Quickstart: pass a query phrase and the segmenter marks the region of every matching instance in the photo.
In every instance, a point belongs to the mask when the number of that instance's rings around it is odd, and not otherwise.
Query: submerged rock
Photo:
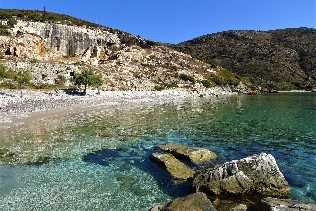
[[[188,160],[197,165],[217,158],[217,155],[213,152],[207,149],[202,148],[190,147],[184,145],[178,144],[162,144],[164,145],[159,145],[158,148],[162,151],[170,153],[177,157],[180,157]]]
[[[164,205],[158,204],[154,205],[151,209],[150,207],[149,211],[162,211],[164,209]]]
[[[156,152],[151,155],[151,159],[155,162],[162,166],[174,179],[182,180],[186,180],[187,179],[192,178],[194,173],[192,169],[191,169],[183,163],[178,160],[172,155],[168,153],[162,153]]]
[[[316,204],[302,204],[296,201],[295,201],[288,199],[278,199],[269,197],[269,198],[262,199],[261,202],[253,209],[264,211],[316,211]]]
[[[15,161],[16,159],[16,154],[5,148],[0,148],[0,163],[11,163]]]
[[[38,166],[43,165],[48,163],[53,159],[47,156],[39,156],[37,157],[36,157],[32,160],[26,162],[25,164],[27,165],[31,165]]]
[[[159,205],[154,206],[150,211],[214,211],[216,210],[209,199],[207,197],[204,193],[195,193],[184,197],[178,198],[170,202],[166,205],[165,206]]]
[[[220,211],[244,211],[248,210],[248,207],[250,207],[254,205],[255,203],[251,201],[247,200],[240,200],[235,198],[227,199],[221,199],[217,198],[214,200],[212,200],[212,203],[217,210]]]
[[[269,154],[263,153],[259,155],[255,155],[239,160],[234,160],[223,164],[214,168],[209,168],[201,171],[196,174],[193,181],[193,185],[197,191],[202,191],[213,195],[222,197],[231,196],[249,196],[255,194],[265,197],[269,196],[276,197],[287,197],[289,193],[289,189],[288,184],[283,175],[280,171],[273,156]]]
[[[231,209],[233,211],[247,211],[248,207],[247,209],[247,205],[243,204],[240,204]]]

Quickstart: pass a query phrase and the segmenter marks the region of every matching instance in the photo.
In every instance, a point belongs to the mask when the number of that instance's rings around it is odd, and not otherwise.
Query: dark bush
[[[195,81],[194,77],[186,74],[181,73],[180,75],[179,73],[179,78],[184,81],[188,81],[192,83],[195,83]]]
[[[212,82],[209,80],[203,80],[201,81],[202,85],[206,88],[208,88],[212,87]]]
[[[237,86],[239,84],[240,80],[236,75],[225,69],[221,69],[221,70],[212,75],[209,79],[209,81],[213,82],[218,85],[221,86],[227,85],[232,86]]]

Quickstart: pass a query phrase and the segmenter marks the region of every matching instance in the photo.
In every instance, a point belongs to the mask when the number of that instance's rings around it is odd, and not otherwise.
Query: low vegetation
[[[203,84],[204,87],[209,88],[216,85],[221,86],[236,86],[240,83],[241,79],[238,76],[227,70],[222,68],[214,74],[213,74],[206,80],[199,81]]]
[[[184,81],[188,81],[192,83],[195,83],[195,80],[193,76],[182,73],[180,75],[179,73],[179,78]]]
[[[162,83],[158,85],[157,84],[154,88],[155,91],[160,91],[168,89],[177,88],[178,86],[176,82],[172,82],[174,83]]]
[[[6,26],[0,25],[0,36],[10,36],[10,32],[8,27]]]
[[[16,72],[8,68],[1,64],[0,65],[0,82],[3,81],[0,85],[0,87],[5,88],[14,89],[18,89],[22,90],[24,88],[28,87],[31,85],[32,75],[29,71],[18,71]],[[21,98],[22,96],[22,91],[21,92]]]
[[[1,14],[1,9],[0,11],[0,21],[3,20],[7,21],[6,22],[6,24],[4,23],[0,24],[0,36],[8,36],[12,33],[10,33],[10,29],[17,23],[16,19],[11,16],[6,16],[2,17]]]
[[[316,59],[314,55],[316,55],[316,30],[307,28],[299,28],[295,29],[287,29],[268,31],[228,31],[215,34],[210,34],[173,46],[177,50],[181,51],[209,64],[226,68],[241,77],[247,77],[254,85],[263,87],[269,90],[274,89],[280,90],[297,89],[310,89],[316,86]],[[215,81],[221,83],[220,79]]]
[[[32,74],[28,71],[15,71],[1,64],[0,65],[0,88],[9,89],[18,89],[27,88],[31,89],[48,90],[59,88],[63,88],[66,80],[64,77],[60,76],[57,78],[61,81],[56,82],[56,84],[50,85],[52,84],[36,83],[37,84],[31,83],[32,78]]]
[[[55,80],[55,84],[36,83],[31,83],[32,78],[32,74],[28,71],[14,71],[1,64],[0,65],[0,88],[13,89],[18,89],[27,88],[32,89],[49,90],[54,89],[65,88],[66,79],[63,75],[58,75],[57,79]],[[99,90],[103,83],[102,76],[95,71],[86,69],[79,73],[75,74],[72,79],[73,84],[78,88],[76,89],[82,90],[81,94],[85,95],[88,87],[96,88]]]
[[[95,72],[96,71],[84,69],[81,73],[76,73],[72,79],[75,86],[76,86],[80,89],[82,89],[83,86],[83,90],[82,94],[86,95],[87,88],[89,87],[98,88],[98,91],[101,86],[102,86],[103,82],[102,77],[101,75],[95,73]]]
[[[0,9],[0,20],[9,20],[14,24],[13,22],[15,17],[26,21],[50,22],[57,23],[61,23],[65,24],[81,26],[85,25],[93,27],[97,27],[98,25],[79,19],[67,15],[63,15],[55,13],[43,11],[35,10],[30,10],[4,9]]]
[[[14,80],[17,78],[17,72],[14,71],[1,64],[0,65],[0,81],[5,79],[9,79]]]

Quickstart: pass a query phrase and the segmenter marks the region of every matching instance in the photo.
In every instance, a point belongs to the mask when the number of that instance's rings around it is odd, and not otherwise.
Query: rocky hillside
[[[228,69],[241,76],[246,80],[249,80],[268,89],[310,89],[316,86],[316,29],[301,28],[289,29],[269,31],[228,31],[220,33],[206,35],[189,41],[178,44],[174,48],[180,51],[191,55],[196,58],[214,65],[218,65]]]
[[[97,25],[67,16],[44,12],[34,11],[6,10],[0,10],[0,48],[1,64],[14,71],[26,70],[32,73],[32,82],[36,84],[53,84],[61,78],[66,79],[66,85],[70,85],[71,78],[76,73],[88,68],[101,74],[104,81],[103,88],[107,90],[157,90],[173,88],[186,88],[197,89],[210,87],[210,79],[223,69],[205,63],[165,46],[113,29]],[[222,83],[221,86],[230,85],[227,83]],[[233,85],[238,86],[238,81]]]

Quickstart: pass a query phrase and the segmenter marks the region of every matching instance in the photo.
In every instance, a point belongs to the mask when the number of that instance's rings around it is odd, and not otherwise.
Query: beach
[[[222,96],[228,96],[236,94],[227,89],[216,87],[214,88],[198,92],[187,90],[175,90],[153,91],[102,91],[99,93],[93,90],[89,90],[85,96],[65,94],[65,92],[24,90],[22,90],[22,98],[20,90],[0,90],[0,129],[4,127],[7,128],[13,123],[16,125],[31,117],[48,117],[50,113],[62,113],[63,115],[72,111],[78,111],[96,107],[117,105],[129,107],[133,105],[158,105],[166,103],[186,101],[186,100],[207,99],[216,99]]]

